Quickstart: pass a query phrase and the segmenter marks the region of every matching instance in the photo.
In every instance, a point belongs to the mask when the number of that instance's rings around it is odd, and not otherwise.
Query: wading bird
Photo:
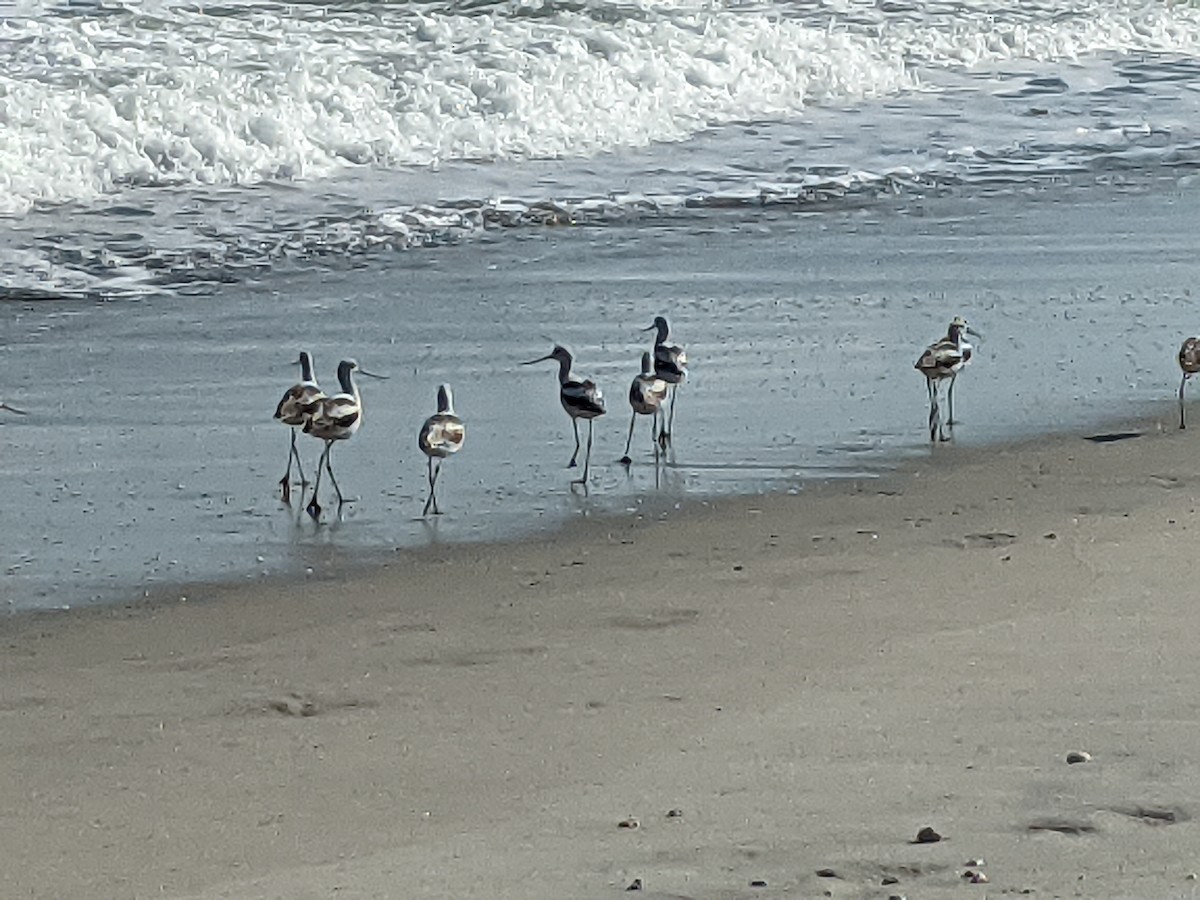
[[[283,502],[290,504],[290,472],[293,459],[297,467],[303,492],[308,483],[304,474],[296,444],[296,428],[305,425],[319,402],[326,396],[315,380],[312,356],[306,351],[301,351],[296,364],[301,365],[301,380],[286,391],[277,406],[273,417],[290,427],[291,435],[287,469],[280,483]]]
[[[930,440],[947,440],[943,424],[953,427],[953,386],[958,373],[972,358],[973,348],[964,338],[965,333],[981,338],[980,334],[972,329],[963,317],[955,317],[949,325],[947,336],[928,347],[913,366],[926,377],[930,403],[930,414],[929,418]],[[941,381],[949,378],[949,387],[947,392],[948,418],[944,424],[941,418],[938,393]]]
[[[1178,361],[1183,374],[1179,390],[1180,429],[1185,429],[1184,394],[1186,383],[1190,377],[1200,371],[1200,338],[1190,337],[1183,342],[1178,355]]]
[[[375,375],[360,368],[355,360],[341,360],[338,369],[338,376],[341,392],[320,399],[303,426],[303,432],[326,442],[319,460],[312,498],[306,509],[314,520],[319,518],[322,508],[317,501],[323,465],[328,474],[337,494],[340,509],[345,501],[333,473],[330,460],[332,444],[337,441],[347,440],[355,434],[361,425],[363,413],[361,395],[352,375],[356,371],[369,377],[382,378],[386,376]]]
[[[654,372],[657,377],[671,386],[671,398],[669,416],[664,416],[658,438],[660,445],[665,449],[670,442],[673,430],[674,410],[678,386],[687,379],[687,358],[685,350],[681,346],[668,343],[669,327],[666,318],[660,315],[655,317],[653,324],[642,331],[657,330],[653,352]]]
[[[436,500],[436,482],[440,472],[442,460],[461,449],[465,436],[465,430],[461,420],[454,411],[452,393],[449,384],[442,384],[438,391],[438,412],[427,419],[420,432],[418,441],[420,449],[428,458],[429,497],[426,502],[422,515],[428,515],[431,507],[434,515],[441,515]],[[434,460],[435,456],[438,460],[435,468]]]
[[[575,448],[567,468],[575,467],[580,446],[578,420],[582,418],[588,421],[588,436],[584,470],[581,478],[572,481],[572,485],[582,484],[586,491],[593,435],[593,420],[606,412],[602,391],[592,380],[578,378],[572,371],[573,355],[565,348],[557,344],[548,355],[523,363],[529,365],[548,360],[556,360],[559,366],[560,398],[563,407],[571,418],[575,436]]]
[[[639,414],[651,416],[652,434],[656,459],[663,442],[657,427],[662,404],[667,392],[667,383],[656,375],[651,353],[646,351],[642,356],[642,372],[632,380],[629,392],[629,401],[632,408],[632,414],[625,453],[620,462],[628,467],[632,461],[629,455],[636,419]]]

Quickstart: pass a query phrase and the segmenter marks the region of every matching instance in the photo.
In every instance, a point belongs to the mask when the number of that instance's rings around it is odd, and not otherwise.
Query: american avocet
[[[980,337],[979,333],[973,330],[962,317],[955,317],[949,325],[947,336],[929,346],[913,366],[926,377],[930,401],[930,414],[929,418],[930,440],[947,440],[943,425],[954,426],[952,398],[954,383],[958,373],[972,358],[974,348],[963,338],[964,333]],[[947,397],[949,417],[944,424],[941,418],[938,395],[941,381],[949,378]]]
[[[583,475],[571,484],[583,484],[586,490],[593,436],[592,421],[606,412],[602,391],[593,381],[577,377],[572,371],[573,355],[565,348],[557,344],[548,355],[522,364],[529,365],[548,360],[556,360],[559,365],[560,399],[563,407],[571,418],[575,436],[575,448],[567,468],[575,467],[580,446],[578,419],[582,418],[588,421],[588,438]]]
[[[1178,355],[1178,361],[1183,374],[1179,390],[1180,429],[1186,429],[1184,407],[1184,392],[1187,381],[1194,374],[1200,371],[1200,338],[1190,337],[1183,342]]]
[[[338,376],[341,392],[320,399],[304,424],[302,431],[326,442],[317,465],[317,471],[312,498],[306,509],[312,519],[318,519],[322,510],[318,502],[318,496],[322,464],[326,470],[338,496],[339,508],[344,504],[344,499],[333,473],[330,461],[332,444],[337,441],[347,440],[355,434],[361,425],[363,414],[363,407],[360,393],[352,375],[356,371],[371,377],[382,378],[386,376],[375,375],[360,368],[355,360],[341,360],[338,369]]]
[[[296,444],[296,428],[305,424],[315,409],[318,402],[326,396],[315,380],[312,356],[306,351],[301,351],[295,363],[301,366],[301,380],[286,391],[278,404],[273,417],[289,427],[291,432],[290,448],[287,469],[280,483],[282,498],[285,503],[290,503],[290,469],[294,458],[299,473],[302,489],[306,487],[308,483],[304,474]]]
[[[662,404],[667,392],[667,383],[655,374],[651,352],[645,352],[642,356],[642,372],[632,380],[629,392],[629,401],[633,411],[624,455],[620,462],[626,466],[630,465],[632,461],[629,455],[637,415],[651,415],[652,433],[656,459],[662,443],[657,427]]]
[[[438,391],[438,412],[426,420],[419,434],[419,446],[428,458],[429,497],[426,502],[422,515],[428,515],[431,505],[434,515],[439,515],[435,491],[442,460],[461,449],[465,436],[465,430],[461,420],[454,410],[452,393],[449,384],[442,384]],[[435,456],[438,460],[435,468],[434,460]]]
[[[664,416],[658,439],[664,449],[671,439],[677,387],[687,379],[687,354],[681,346],[668,343],[669,327],[666,318],[660,315],[655,317],[653,324],[642,330],[657,330],[653,351],[654,371],[656,376],[671,386],[671,399],[669,416]]]

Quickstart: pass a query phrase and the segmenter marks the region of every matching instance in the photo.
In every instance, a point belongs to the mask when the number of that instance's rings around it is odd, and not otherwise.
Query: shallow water
[[[504,538],[595,512],[659,515],[676,503],[721,492],[802,489],[808,479],[866,475],[909,455],[955,451],[927,443],[925,387],[912,362],[954,314],[964,314],[986,336],[956,389],[956,446],[972,446],[1164,409],[1169,418],[1178,376],[1173,353],[1193,324],[1194,236],[1200,207],[1194,188],[1172,182],[1150,187],[899,201],[809,215],[781,209],[753,219],[715,209],[625,226],[545,228],[424,252],[377,255],[368,264],[296,265],[198,297],[179,295],[115,302],[41,301],[0,304],[8,400],[30,412],[0,424],[0,507],[6,520],[0,587],[9,608],[56,607],[135,597],[153,585],[351,565],[358,552],[439,541]],[[327,389],[339,358],[350,355],[389,381],[360,380],[367,414],[360,434],[333,452],[338,481],[353,502],[318,525],[277,499],[289,436],[269,415],[296,371],[289,363],[299,348],[311,349]],[[647,425],[640,422],[631,470],[618,465],[630,417],[624,394],[650,336],[640,330],[664,312],[691,359],[692,379],[680,390],[673,455],[656,480]],[[557,401],[554,364],[520,367],[557,341],[567,343],[606,392],[610,413],[597,422],[590,495],[569,490],[570,423]],[[421,522],[426,470],[415,437],[442,380],[452,383],[468,430],[466,448],[446,464],[439,492],[446,516]],[[310,468],[320,445],[303,435],[300,446]]]

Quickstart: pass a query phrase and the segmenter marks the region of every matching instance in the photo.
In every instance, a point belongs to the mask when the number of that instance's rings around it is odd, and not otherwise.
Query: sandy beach
[[[1160,419],[1127,427],[1141,437],[1093,442],[1078,434],[984,451],[946,447],[884,479],[813,487],[798,496],[722,499],[651,521],[590,518],[549,539],[399,551],[386,567],[355,577],[187,589],[187,599],[6,619],[0,713],[0,795],[5,797],[0,895],[17,898],[604,898],[637,888],[644,897],[1193,897],[1197,883],[1196,784],[1200,728],[1193,555],[1199,475],[1195,433],[1175,431],[1167,403]],[[924,826],[943,836],[938,843],[914,843]]]

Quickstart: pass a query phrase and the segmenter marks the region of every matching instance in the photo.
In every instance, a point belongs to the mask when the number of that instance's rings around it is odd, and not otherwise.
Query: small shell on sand
[[[968,868],[973,868],[985,866],[985,860],[982,858],[975,858],[967,860],[963,865]]]
[[[1071,751],[1066,756],[1066,762],[1069,764],[1085,763],[1092,760],[1092,756],[1085,751]]]
[[[942,836],[931,827],[925,826],[920,829],[917,834],[914,843],[934,843],[943,840]]]
[[[631,816],[617,823],[619,828],[628,829],[636,829],[640,826],[640,822],[634,817]]]
[[[625,889],[627,892],[643,890],[643,883],[641,878],[635,878]]]
[[[962,878],[973,884],[984,883],[988,883],[989,880],[986,874],[979,872],[969,870],[963,873]]]

